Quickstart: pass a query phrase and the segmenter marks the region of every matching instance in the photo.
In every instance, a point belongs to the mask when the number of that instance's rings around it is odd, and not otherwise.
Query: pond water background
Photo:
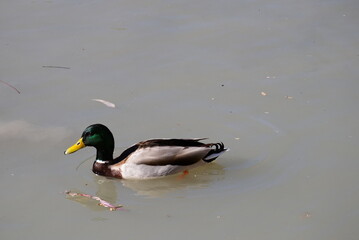
[[[349,0],[201,1],[1,1],[0,6],[0,128],[1,167],[0,172],[0,239],[115,239],[317,239],[357,239],[359,235],[358,114],[359,64],[359,1]],[[126,147],[140,140],[158,137],[208,137],[210,141],[222,141],[231,149],[212,164],[194,170],[182,180],[176,176],[146,181],[131,181],[110,179],[94,175],[90,170],[95,152],[90,147],[67,157],[62,152],[79,138],[85,127],[94,123],[103,123],[111,129],[115,137],[117,155]],[[112,212],[87,199],[74,199],[64,196],[66,190],[96,195],[112,203],[124,205],[124,209]],[[110,108],[91,99],[103,99],[116,104],[116,108]],[[4,81],[19,90],[19,94]]]

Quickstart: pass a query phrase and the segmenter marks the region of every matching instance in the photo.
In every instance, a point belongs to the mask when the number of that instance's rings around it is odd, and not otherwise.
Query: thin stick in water
[[[54,66],[48,65],[46,66],[41,66],[44,68],[55,68],[66,69],[70,69],[70,67],[60,66]]]
[[[16,88],[10,84],[2,80],[0,80],[0,82],[1,82],[15,90],[19,95],[20,93],[20,91]]]

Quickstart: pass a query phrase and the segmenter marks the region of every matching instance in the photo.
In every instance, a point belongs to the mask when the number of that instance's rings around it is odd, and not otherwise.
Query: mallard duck
[[[65,154],[70,154],[78,150],[87,146],[95,147],[97,151],[95,162],[93,164],[93,172],[99,175],[124,179],[139,179],[154,178],[188,171],[188,169],[207,163],[211,162],[227,150],[222,143],[210,143],[206,144],[199,141],[206,139],[205,138],[185,139],[152,139],[140,142],[128,148],[117,158],[113,158],[114,146],[114,137],[110,130],[105,126],[101,124],[95,124],[87,127],[82,134],[81,138],[72,146],[65,151]]]

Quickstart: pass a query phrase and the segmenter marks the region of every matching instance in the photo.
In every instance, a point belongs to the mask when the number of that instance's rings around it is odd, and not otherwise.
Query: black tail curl
[[[211,162],[217,158],[223,153],[229,149],[227,149],[225,148],[223,142],[219,142],[221,143],[211,143],[206,146],[213,148],[208,152],[208,154],[202,159],[207,162]]]
[[[221,151],[225,150],[223,142],[219,142],[221,143],[217,143],[211,144],[211,147],[215,146],[215,147],[214,151],[217,152],[223,152]]]

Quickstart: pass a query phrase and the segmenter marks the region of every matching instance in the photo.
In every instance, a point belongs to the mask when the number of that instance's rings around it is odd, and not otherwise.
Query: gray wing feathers
[[[127,163],[141,164],[152,165],[190,165],[195,163],[199,161],[207,155],[211,149],[206,147],[193,147],[171,146],[157,146],[155,147],[143,148],[139,148],[128,157]]]

